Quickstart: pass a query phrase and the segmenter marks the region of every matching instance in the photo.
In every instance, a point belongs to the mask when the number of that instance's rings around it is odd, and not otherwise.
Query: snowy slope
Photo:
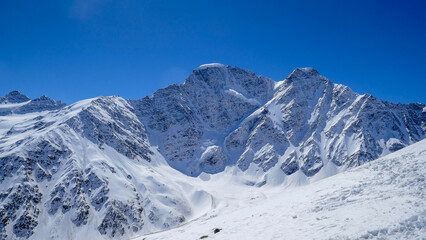
[[[220,64],[207,64],[196,68],[183,84],[169,86],[141,99],[129,100],[116,96],[87,99],[68,106],[45,96],[32,100],[15,90],[0,99],[0,238],[71,239],[84,237],[103,238],[128,238],[170,229],[223,210],[251,206],[252,198],[269,201],[266,192],[270,189],[287,189],[307,185],[386,155],[426,138],[426,106],[420,103],[410,104],[397,104],[383,101],[367,94],[359,95],[345,86],[334,83],[311,68],[297,68],[283,81],[277,82],[247,70]]]
[[[228,202],[222,208],[210,213],[204,217],[175,229],[155,234],[147,235],[136,239],[154,240],[159,239],[198,239],[205,235],[209,239],[426,239],[426,186],[425,182],[426,170],[426,140],[417,143],[370,163],[313,183],[295,188],[263,188],[248,194],[246,188],[234,183],[230,188],[226,182],[216,182],[215,196]],[[216,228],[219,232],[213,233]]]
[[[144,129],[139,127],[137,118],[129,112],[125,106],[128,102],[120,97],[108,98],[101,97],[78,102],[59,111],[22,114],[7,117],[13,124],[7,123],[6,117],[0,118],[3,127],[10,128],[7,132],[2,131],[0,158],[2,168],[0,168],[0,216],[2,220],[0,238],[65,239],[101,238],[105,237],[126,238],[133,235],[163,230],[202,215],[212,207],[212,197],[205,192],[194,187],[190,178],[171,168],[157,151],[146,143]],[[138,134],[130,140],[128,131]]]

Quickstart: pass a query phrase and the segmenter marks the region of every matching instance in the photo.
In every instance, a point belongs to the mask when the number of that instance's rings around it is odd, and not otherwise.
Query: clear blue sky
[[[140,98],[172,83],[182,83],[195,67],[205,63],[218,62],[248,69],[276,80],[282,80],[296,67],[313,67],[333,81],[347,85],[359,93],[370,93],[382,99],[397,102],[426,102],[426,1],[376,1],[372,0],[360,1],[210,1],[74,0],[30,1],[15,0],[1,2],[0,13],[0,96],[16,88],[32,98],[46,95],[69,104],[82,99],[105,95],[120,95],[126,98]]]

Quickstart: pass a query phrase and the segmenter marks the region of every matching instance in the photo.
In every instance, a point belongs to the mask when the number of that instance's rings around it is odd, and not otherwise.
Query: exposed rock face
[[[244,170],[256,155],[265,155],[269,157],[256,161],[265,170],[264,163],[272,164],[280,162],[283,172],[289,175],[300,169],[306,176],[313,176],[331,161],[334,165],[356,166],[425,138],[425,131],[424,124],[425,120],[424,104],[396,104],[380,100],[369,95],[358,95],[346,86],[333,83],[313,69],[309,68],[297,69],[291,74],[278,86],[273,98],[260,109],[247,118],[242,124],[227,137],[225,144],[228,150],[244,152],[238,160],[239,165]],[[267,151],[261,148],[268,145],[282,148],[277,151],[269,147]],[[277,158],[281,161],[270,161]]]
[[[199,166],[204,172],[211,173],[216,173],[224,169],[225,165],[227,162],[228,157],[224,153],[222,148],[218,146],[209,146],[202,154],[199,161],[200,162]]]
[[[238,121],[268,100],[272,96],[274,83],[271,79],[266,78],[262,76],[258,76],[251,72],[234,67],[226,66],[218,64],[212,65],[205,65],[198,68],[191,74],[182,86],[197,113],[200,117],[202,121],[206,123],[208,127],[218,131],[226,130],[237,121]]]
[[[207,64],[195,69],[182,85],[173,85],[157,91],[152,95],[139,100],[129,100],[141,122],[150,129],[151,135],[161,136],[151,141],[159,146],[161,152],[166,158],[171,166],[189,175],[196,175],[204,171],[203,165],[210,169],[205,172],[216,173],[223,170],[228,160],[221,150],[209,154],[219,154],[213,158],[223,158],[219,161],[208,165],[199,160],[206,148],[215,144],[223,145],[222,139],[242,120],[272,97],[274,89],[274,81],[265,77],[256,75],[252,72],[235,67],[225,66],[221,64]]]
[[[180,224],[193,214],[193,203],[188,194],[197,190],[172,179],[177,173],[170,166],[189,176],[197,176],[202,172],[214,174],[222,171],[228,166],[253,177],[253,185],[261,186],[279,173],[283,179],[298,173],[310,178],[329,168],[342,169],[362,164],[426,138],[426,108],[424,104],[397,104],[386,102],[369,95],[359,95],[347,87],[330,81],[311,68],[296,68],[284,81],[278,82],[242,69],[218,64],[207,64],[195,69],[183,84],[169,86],[139,100],[126,100],[118,96],[89,99],[67,106],[44,96],[33,100],[15,91],[0,99],[0,238],[39,238],[44,235],[53,238],[79,238],[78,233],[93,232],[100,236],[113,238],[157,231]],[[40,227],[42,220],[50,219],[53,228]],[[212,201],[207,193],[196,193],[204,198],[203,203]]]
[[[138,157],[150,162],[150,153],[148,138],[145,128],[131,110],[132,110],[127,101],[119,97],[102,97],[92,101],[90,105],[82,110],[75,116],[67,120],[66,124],[71,128],[99,146],[101,148],[105,144],[113,148],[124,155],[132,159]]]

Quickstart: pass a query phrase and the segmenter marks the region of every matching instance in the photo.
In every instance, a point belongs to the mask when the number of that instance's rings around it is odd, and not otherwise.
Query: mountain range
[[[208,185],[214,184],[213,178],[222,177],[223,181],[236,182],[248,189],[286,188],[311,183],[367,163],[420,141],[426,137],[426,105],[421,103],[403,104],[384,101],[367,94],[359,95],[346,86],[334,83],[311,68],[297,68],[282,81],[278,82],[244,69],[215,63],[202,65],[194,70],[182,85],[173,84],[141,99],[131,100],[116,96],[92,98],[67,105],[44,96],[32,100],[16,90],[0,98],[0,239],[30,238],[34,239],[127,238],[161,231],[189,223],[219,208],[223,202]]]

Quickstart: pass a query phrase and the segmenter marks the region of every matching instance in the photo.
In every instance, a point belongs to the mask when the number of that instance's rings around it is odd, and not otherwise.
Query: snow
[[[159,239],[198,239],[203,236],[208,236],[208,239],[355,239],[423,239],[426,235],[426,215],[425,188],[426,140],[417,143],[368,164],[304,186],[289,188],[273,187],[264,189],[254,188],[248,188],[228,179],[224,181],[214,177],[203,186],[208,191],[220,202],[219,206],[204,216],[180,227],[159,233],[142,236],[134,239],[154,240]],[[220,229],[219,233],[214,233],[214,229]],[[211,189],[213,183],[215,187]]]
[[[216,67],[217,68],[225,67],[226,66],[220,63],[208,63],[210,64],[205,64],[201,65],[197,68],[195,69],[199,69],[212,68]]]
[[[257,100],[253,98],[249,98],[251,99],[245,97],[245,96],[238,92],[233,89],[227,89],[229,90],[225,90],[224,92],[235,97],[240,99],[246,102],[248,102],[253,105],[260,105],[260,102]]]
[[[18,103],[0,103],[0,109],[7,108],[14,108],[22,106],[29,103],[31,101],[29,100],[24,102]]]
[[[308,72],[315,71],[313,70],[317,71],[315,69],[311,67],[303,67],[301,68],[297,68],[300,70],[306,73]]]

